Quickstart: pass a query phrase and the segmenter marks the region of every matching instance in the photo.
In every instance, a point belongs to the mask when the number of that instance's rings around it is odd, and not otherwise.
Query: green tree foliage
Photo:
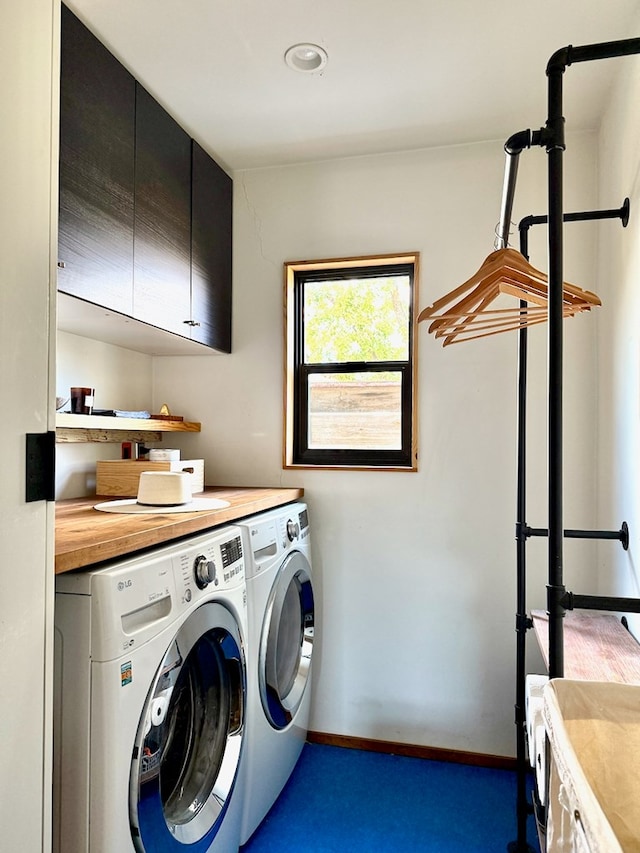
[[[409,304],[410,288],[408,276],[396,276],[384,278],[310,282],[305,283],[304,310],[305,340],[304,345],[304,360],[308,363],[327,363],[357,361],[383,361],[406,360],[408,356],[409,334]]]

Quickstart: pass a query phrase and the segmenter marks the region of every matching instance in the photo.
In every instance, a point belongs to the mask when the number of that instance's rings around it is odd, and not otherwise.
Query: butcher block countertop
[[[142,514],[124,514],[98,511],[93,508],[96,503],[110,499],[93,496],[56,502],[55,572],[60,573],[123,557],[137,551],[211,528],[221,524],[231,523],[249,515],[283,505],[301,498],[305,490],[298,488],[255,488],[217,487],[207,489],[197,496],[229,501],[230,506],[222,509],[184,513]]]

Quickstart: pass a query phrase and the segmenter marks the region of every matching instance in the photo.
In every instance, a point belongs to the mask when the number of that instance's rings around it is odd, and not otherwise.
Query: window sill
[[[283,465],[283,470],[312,470],[355,471],[370,471],[385,472],[408,473],[417,473],[418,469],[417,464],[410,466],[363,465],[359,466],[355,465],[333,465],[292,463]]]

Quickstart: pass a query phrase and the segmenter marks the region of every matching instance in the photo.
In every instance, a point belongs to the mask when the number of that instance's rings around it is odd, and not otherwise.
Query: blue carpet
[[[306,743],[299,762],[282,794],[254,835],[242,849],[242,853],[409,853],[414,850],[429,853],[494,853],[505,850],[516,835],[516,775],[512,772]],[[533,818],[529,818],[530,843],[535,851],[539,850]]]

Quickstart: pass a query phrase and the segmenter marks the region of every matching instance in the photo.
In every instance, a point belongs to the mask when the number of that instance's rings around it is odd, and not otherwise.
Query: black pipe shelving
[[[577,595],[565,589],[563,579],[563,538],[617,539],[628,549],[628,529],[625,522],[619,531],[591,531],[565,530],[563,526],[563,461],[562,446],[563,424],[563,314],[562,305],[563,283],[563,222],[593,219],[620,218],[625,227],[629,218],[629,199],[617,210],[564,213],[563,192],[563,154],[565,149],[562,80],[566,68],[575,63],[640,54],[640,38],[577,47],[568,46],[556,52],[549,61],[546,70],[548,82],[548,117],[545,127],[538,132],[521,132],[511,137],[506,146],[507,170],[500,234],[507,229],[513,195],[518,156],[524,148],[534,144],[545,146],[548,156],[548,216],[528,217],[520,222],[521,253],[528,257],[528,228],[535,224],[548,223],[548,528],[529,528],[525,520],[526,498],[526,404],[527,330],[524,326],[519,333],[518,422],[517,569],[517,676],[516,707],[518,780],[517,791],[517,840],[508,844],[509,853],[530,853],[531,849],[526,840],[527,816],[534,812],[537,820],[545,820],[546,805],[535,800],[531,806],[526,799],[526,779],[527,775],[525,717],[525,634],[532,624],[526,613],[525,586],[526,577],[525,548],[527,537],[536,535],[548,537],[548,567],[547,606],[549,625],[549,677],[564,677],[563,642],[563,618],[566,611],[575,608],[640,612],[640,602],[636,599]],[[520,306],[525,312],[527,303],[521,302]]]
[[[544,805],[537,801],[529,804],[527,783],[528,775],[526,732],[526,633],[534,624],[527,614],[526,599],[526,540],[531,537],[548,537],[549,528],[532,528],[526,522],[526,435],[528,348],[528,328],[524,326],[519,330],[518,353],[517,455],[516,548],[516,582],[517,592],[516,615],[516,691],[515,722],[517,729],[516,753],[517,769],[517,840],[508,845],[508,853],[534,853],[527,841],[527,824],[529,815],[535,814],[537,823],[543,821]],[[629,222],[629,200],[627,197],[620,208],[614,209],[563,213],[563,222],[577,222],[606,219],[621,219],[624,228]],[[624,550],[628,550],[629,538],[628,524],[624,521],[618,531],[564,529],[562,533],[564,538],[619,540]],[[533,225],[548,224],[548,215],[530,216],[522,218],[519,223],[520,252],[529,260],[528,233]],[[577,596],[565,592],[562,601],[565,610],[573,609]],[[522,299],[519,306],[524,313],[527,309],[527,303]]]

